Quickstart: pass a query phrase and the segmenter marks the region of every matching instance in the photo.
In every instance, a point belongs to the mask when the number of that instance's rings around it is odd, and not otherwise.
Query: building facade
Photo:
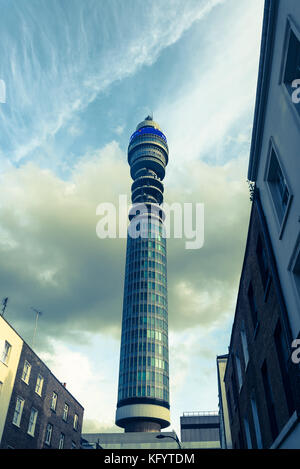
[[[299,176],[300,172],[299,146],[300,142],[300,39],[300,4],[298,0],[266,0],[265,10],[255,112],[248,175],[248,179],[253,182],[259,191],[262,208],[266,221],[288,316],[293,340],[300,338],[300,194]]]
[[[184,449],[192,448],[199,449],[221,449],[220,440],[220,417],[218,412],[186,412],[180,417],[181,437],[181,444]]]
[[[0,319],[0,335],[2,347],[0,361],[0,379],[3,379],[0,391],[0,409],[1,423],[0,448],[5,449],[73,449],[80,448],[80,439],[84,409],[78,401],[73,397],[64,384],[60,382],[27,344],[1,316]]]
[[[255,111],[248,172],[251,190],[252,206],[247,242],[225,375],[225,380],[233,448],[300,448],[300,406],[299,397],[300,371],[299,367],[300,321],[300,189],[299,181],[300,167],[299,151],[300,139],[300,5],[298,0],[266,0],[265,5]]]
[[[220,443],[222,449],[231,449],[232,445],[230,425],[228,408],[226,392],[225,386],[224,379],[228,358],[228,354],[224,355],[217,356],[216,362],[217,366],[218,395],[219,403],[220,429]]]
[[[139,124],[130,139],[128,150],[128,161],[133,182],[131,188],[133,205],[129,215],[124,292],[120,362],[116,424],[125,429],[125,432],[140,432],[157,431],[168,426],[170,421],[169,404],[168,320],[166,242],[163,223],[164,215],[161,205],[163,201],[163,181],[168,160],[168,147],[166,138],[156,122],[149,116]]]
[[[299,390],[300,380],[299,365],[293,363],[291,359],[292,350],[291,345],[292,334],[279,279],[270,238],[259,195],[257,190],[253,201],[246,249],[239,289],[226,369],[224,379],[226,391],[233,449],[243,448],[254,449],[282,447],[297,430],[300,412],[300,397]],[[298,439],[297,447],[300,447],[300,439]]]
[[[267,0],[265,4],[265,10],[255,113],[248,174],[248,180],[253,181],[259,191],[261,204],[267,226],[285,306],[290,331],[288,349],[291,356],[291,347],[300,344],[300,197],[300,187],[299,183],[300,165],[298,150],[300,143],[300,66],[300,3],[296,0]],[[293,417],[289,423],[294,429],[292,433],[300,438],[300,425],[293,423]]]
[[[0,316],[0,410],[0,442],[1,442],[11,397],[21,354],[23,342],[19,336],[4,319]]]
[[[109,433],[91,433],[82,435],[82,449],[94,449],[101,448],[99,449],[109,450],[113,449],[117,450],[130,449],[152,449],[156,450],[169,449],[177,449],[180,447],[180,443],[176,434],[174,431],[170,432],[162,432],[141,432]]]

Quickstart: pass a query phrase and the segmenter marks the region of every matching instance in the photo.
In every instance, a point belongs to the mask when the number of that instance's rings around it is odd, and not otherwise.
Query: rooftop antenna
[[[7,297],[3,299],[2,302],[2,314],[1,314],[3,317],[7,306],[8,298],[9,297]]]
[[[154,112],[150,111],[145,119],[146,120],[153,120],[153,113]]]
[[[34,347],[35,342],[35,338],[37,329],[37,325],[39,316],[43,315],[42,314],[42,312],[32,307],[31,308],[36,314],[35,327],[33,337],[32,346]]]

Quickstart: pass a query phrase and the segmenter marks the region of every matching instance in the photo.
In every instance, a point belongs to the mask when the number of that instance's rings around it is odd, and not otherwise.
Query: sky
[[[151,112],[167,137],[169,148],[169,161],[164,182],[166,203],[187,202],[204,204],[204,246],[197,250],[185,249],[185,239],[168,239],[168,282],[171,426],[180,435],[180,416],[183,412],[218,410],[216,355],[227,353],[245,247],[250,208],[247,172],[255,100],[262,26],[263,0],[114,0],[0,0],[2,22],[0,32],[0,80],[4,80],[6,90],[5,103],[0,103],[0,298],[9,297],[5,317],[27,342],[32,345],[35,321],[34,308],[41,310],[34,349],[85,408],[83,432],[121,431],[114,424],[116,406],[125,261],[126,239],[98,239],[96,207],[103,202],[118,203],[120,193],[130,196],[131,182],[127,157],[128,140],[138,124]]]

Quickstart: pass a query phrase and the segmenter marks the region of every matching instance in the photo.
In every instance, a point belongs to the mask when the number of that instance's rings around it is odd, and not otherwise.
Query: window
[[[62,417],[64,421],[67,421],[68,416],[69,408],[68,404],[65,403],[63,411],[63,417]]]
[[[233,374],[231,376],[231,384],[232,392],[234,407],[236,408],[238,403],[237,400],[237,390],[235,378]]]
[[[11,350],[11,346],[8,341],[5,341],[4,344],[1,355],[1,360],[4,364],[8,364],[10,354]]]
[[[262,440],[260,426],[258,415],[257,407],[255,398],[254,391],[252,391],[251,404],[252,415],[253,419],[256,437],[256,441],[257,447],[258,449],[262,449]]]
[[[228,407],[230,420],[231,422],[233,419],[232,402],[231,394],[229,389],[226,389],[226,394]]]
[[[36,393],[41,396],[42,392],[43,385],[44,381],[44,378],[39,374],[37,378],[35,390]]]
[[[29,380],[31,371],[31,367],[30,363],[26,360],[25,361],[22,374],[22,380],[27,384],[29,384]]]
[[[19,427],[20,425],[22,415],[24,404],[24,399],[20,397],[17,397],[15,409],[12,423],[17,426]]]
[[[294,285],[298,298],[300,300],[300,241],[300,235],[299,235],[297,244],[293,252],[292,258],[290,262],[289,269],[290,270],[292,274],[292,278]],[[299,306],[300,302],[299,300]]]
[[[252,443],[251,438],[249,425],[248,420],[245,416],[244,421],[244,427],[246,438],[247,445],[247,449],[252,449]]]
[[[244,444],[243,437],[240,430],[239,429],[238,436],[238,448],[240,449],[244,449]]]
[[[268,287],[269,275],[269,270],[267,254],[264,246],[263,243],[261,236],[258,237],[256,252],[260,271],[264,290],[266,291],[267,285]]]
[[[282,232],[288,211],[292,198],[291,190],[287,182],[285,174],[281,163],[279,159],[277,149],[275,152],[275,147],[274,142],[271,142],[266,172],[266,180],[271,196],[277,219],[279,224],[280,230],[280,237],[282,236]]]
[[[277,353],[278,360],[281,372],[282,380],[284,387],[289,413],[290,416],[293,412],[295,407],[292,391],[291,388],[290,379],[288,373],[287,366],[289,359],[289,351],[286,339],[281,326],[279,320],[275,330],[274,337],[275,345]]]
[[[237,372],[238,381],[239,387],[239,391],[241,388],[243,383],[242,376],[242,372],[240,360],[238,353],[237,354],[236,352],[235,357]]]
[[[60,436],[58,449],[62,449],[64,448],[64,444],[65,436],[62,432],[60,435]]]
[[[38,412],[36,409],[32,408],[31,410],[29,422],[27,433],[32,436],[34,436],[36,424],[38,413]]]
[[[56,410],[57,400],[58,397],[56,393],[54,391],[52,395],[51,405],[51,407],[50,405],[51,410],[55,411]]]
[[[286,48],[283,60],[284,60],[283,67],[282,82],[285,86],[289,94],[294,105],[299,103],[299,101],[295,100],[293,94],[297,85],[295,87],[294,81],[300,79],[300,46],[299,33],[294,25],[291,21],[288,21],[287,31],[286,36]],[[296,106],[298,113],[300,110],[298,106]]]
[[[52,434],[53,428],[52,424],[48,423],[46,429],[45,444],[50,445],[51,443]]]
[[[249,360],[249,356],[248,345],[247,336],[245,330],[245,325],[244,321],[242,321],[241,332],[240,331],[241,336],[241,340],[243,353],[244,359],[245,368],[246,370]]]
[[[273,440],[275,439],[278,434],[278,429],[275,412],[273,395],[268,373],[266,361],[264,361],[261,371],[265,395],[266,402],[269,418],[270,427]]]
[[[258,321],[258,313],[253,287],[251,282],[248,289],[248,298],[250,309],[252,321],[254,329],[256,328]]]
[[[74,430],[78,430],[78,416],[76,413],[74,416],[73,424],[73,428]]]

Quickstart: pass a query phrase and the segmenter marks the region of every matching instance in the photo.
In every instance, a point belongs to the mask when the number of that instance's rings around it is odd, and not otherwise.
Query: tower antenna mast
[[[35,342],[35,338],[37,330],[37,325],[39,316],[43,315],[42,314],[42,312],[32,307],[31,308],[36,314],[35,325],[33,337],[32,346],[34,347]]]
[[[7,297],[3,299],[2,304],[2,314],[1,314],[3,317],[7,306],[8,298],[9,297]]]

